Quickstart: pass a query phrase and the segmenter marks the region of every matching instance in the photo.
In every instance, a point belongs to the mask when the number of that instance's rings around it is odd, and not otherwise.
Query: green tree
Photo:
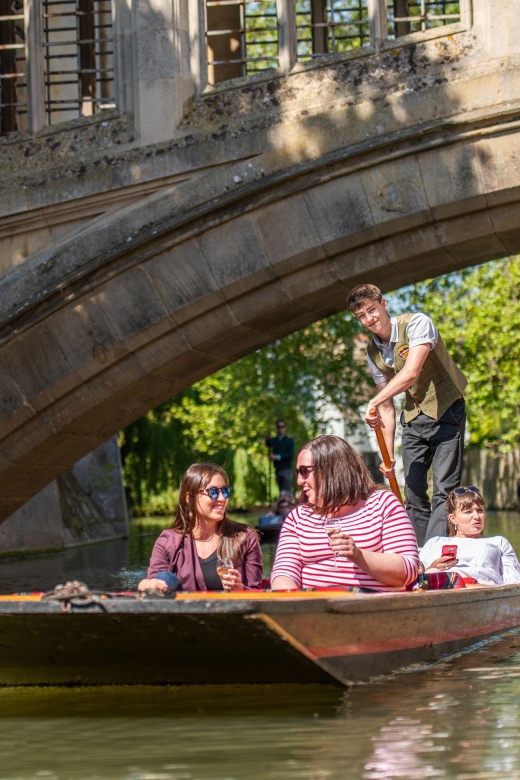
[[[390,307],[394,310],[420,310],[430,315],[439,328],[450,353],[470,381],[466,394],[471,445],[490,448],[496,452],[505,452],[520,444],[520,258],[515,256],[430,280],[405,289],[390,297]]]
[[[243,506],[266,500],[269,486],[269,470],[264,439],[278,416],[287,420],[289,430],[298,445],[320,432],[324,424],[323,413],[325,403],[331,401],[339,407],[349,423],[358,420],[358,407],[367,397],[367,378],[359,323],[349,314],[339,314],[317,323],[261,349],[201,381],[128,427],[121,435],[125,479],[138,512],[150,507],[151,497],[178,485],[181,475],[191,462],[211,459],[226,467],[233,482],[235,506]],[[171,500],[166,501],[165,510],[170,509],[176,495],[171,494]]]

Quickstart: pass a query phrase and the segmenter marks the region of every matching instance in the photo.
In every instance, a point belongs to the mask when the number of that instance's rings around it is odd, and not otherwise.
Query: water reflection
[[[390,722],[388,726],[382,727],[378,736],[374,738],[375,747],[373,757],[365,764],[363,777],[369,780],[382,780],[382,778],[426,778],[442,776],[445,772],[437,771],[426,759],[425,754],[437,750],[444,750],[442,746],[435,745],[432,725],[424,725],[420,720],[401,716]]]
[[[40,777],[61,780],[321,780],[422,780],[439,777],[456,780],[495,780],[520,777],[520,746],[519,699],[520,633],[516,631],[473,652],[427,670],[402,675],[374,684],[356,687],[346,692],[325,686],[252,686],[72,689],[0,689],[0,780],[35,780]]]

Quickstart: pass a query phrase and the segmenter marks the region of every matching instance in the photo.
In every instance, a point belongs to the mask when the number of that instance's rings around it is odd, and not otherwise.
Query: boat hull
[[[339,593],[284,594],[187,594],[175,600],[107,599],[102,612],[98,606],[80,607],[65,615],[57,603],[18,599],[0,602],[0,685],[65,684],[69,685],[138,684],[325,683],[343,685],[363,681],[413,665],[432,662],[447,654],[457,652],[491,636],[520,625],[520,586],[423,593],[367,595]]]

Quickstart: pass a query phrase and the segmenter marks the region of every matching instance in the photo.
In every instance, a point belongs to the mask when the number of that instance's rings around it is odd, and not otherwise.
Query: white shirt
[[[442,556],[442,546],[447,545],[457,545],[457,563],[447,570],[457,572],[463,576],[476,578],[479,583],[489,585],[504,585],[520,583],[520,564],[513,548],[509,541],[503,536],[496,536],[484,538],[442,537],[434,537],[428,540],[420,552],[420,559],[426,569],[436,560]]]
[[[409,347],[411,348],[422,344],[430,344],[430,350],[436,346],[439,336],[438,330],[430,318],[426,315],[422,313],[416,313],[411,318],[406,328],[406,333]],[[381,352],[384,361],[389,367],[393,368],[394,364],[394,349],[395,345],[398,341],[398,325],[396,317],[391,317],[391,334],[389,343],[382,341],[378,336],[374,335],[374,342]],[[367,359],[370,370],[375,383],[380,384],[388,380],[383,372],[378,369],[367,353]]]

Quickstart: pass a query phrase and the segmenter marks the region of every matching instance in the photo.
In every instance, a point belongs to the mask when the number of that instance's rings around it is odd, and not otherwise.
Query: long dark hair
[[[197,522],[197,495],[200,491],[205,489],[215,475],[220,475],[227,486],[229,483],[228,476],[220,466],[210,463],[197,463],[190,466],[183,476],[180,487],[177,513],[170,528],[181,534],[192,535]],[[229,518],[227,512],[219,525],[217,532],[220,538],[217,550],[217,556],[222,559],[230,559],[236,567],[242,559],[247,536],[248,526],[235,522]]]
[[[342,438],[332,435],[323,435],[305,444],[299,451],[310,450],[313,461],[313,471],[317,501],[313,508],[321,515],[326,516],[334,514],[343,506],[348,505],[353,506],[361,500],[366,500],[374,490],[375,485],[364,463],[351,446]],[[306,503],[306,498],[303,492],[298,496],[298,503]]]

